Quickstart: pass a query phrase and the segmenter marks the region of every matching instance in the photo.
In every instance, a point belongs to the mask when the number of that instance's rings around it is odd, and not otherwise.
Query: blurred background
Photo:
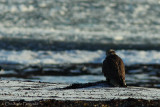
[[[83,0],[1,0],[0,3],[0,68],[1,66],[0,76],[1,80],[19,80],[66,83],[84,83],[105,80],[105,79],[101,71],[102,63],[105,57],[105,51],[111,48],[115,49],[117,53],[123,60],[126,66],[126,81],[128,85],[133,86],[153,87],[160,88],[160,33],[160,0]]]

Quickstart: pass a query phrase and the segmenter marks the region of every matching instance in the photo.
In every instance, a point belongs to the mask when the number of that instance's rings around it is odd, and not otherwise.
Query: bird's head
[[[114,55],[116,54],[114,50],[113,49],[109,49],[111,50],[106,51],[106,54],[107,56]]]

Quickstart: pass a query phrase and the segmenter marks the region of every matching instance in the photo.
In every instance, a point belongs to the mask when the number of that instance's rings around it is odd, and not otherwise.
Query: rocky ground
[[[101,76],[103,77],[102,70],[102,64],[85,63],[83,64],[64,64],[46,65],[23,65],[19,64],[7,63],[6,64],[0,63],[0,69],[1,67],[0,75],[1,79],[4,79],[9,80],[13,78],[15,78],[13,80],[19,79],[26,80],[36,80],[38,77],[39,79],[38,80],[41,81],[40,76],[50,76],[58,78],[60,76],[68,77],[72,79],[73,76],[77,77],[80,76],[97,76],[95,77]],[[160,88],[160,81],[159,76],[160,78],[160,71],[159,73],[160,67],[160,65],[158,64],[137,64],[133,65],[128,65],[124,68],[126,68],[126,81],[127,85],[132,86],[144,87],[153,88]],[[57,80],[53,80],[51,81],[43,81],[46,82],[54,82]],[[78,81],[78,79],[76,80],[81,83],[82,83],[82,81]],[[102,77],[102,79],[100,80],[104,80]]]
[[[119,107],[124,106],[156,106],[154,107],[160,106],[160,90],[155,88],[151,88],[137,87],[128,86],[127,88],[119,87],[113,87],[108,84],[104,81],[94,82],[96,83],[76,84],[66,84],[52,83],[24,81],[11,81],[1,80],[0,83],[0,105],[3,106],[23,106],[55,106],[115,106]]]

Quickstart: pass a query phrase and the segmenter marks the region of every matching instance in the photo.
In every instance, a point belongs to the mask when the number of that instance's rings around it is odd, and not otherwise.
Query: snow
[[[160,90],[158,89],[151,88],[135,87],[129,87],[125,88],[113,87],[103,86],[99,85],[95,87],[82,88],[78,89],[69,89],[65,90],[56,88],[63,88],[69,85],[69,84],[49,83],[30,82],[14,81],[8,81],[2,80],[4,81],[0,81],[0,99],[3,100],[15,101],[19,100],[32,101],[46,99],[65,100],[75,100],[96,101],[106,101],[114,99],[125,99],[132,98],[136,99],[155,100],[160,99]]]
[[[15,63],[22,64],[56,64],[75,63],[102,63],[105,58],[105,51],[101,50],[92,51],[82,50],[75,50],[57,51],[38,51],[24,50],[18,51],[10,50],[0,50],[0,63],[10,63],[17,64]],[[126,65],[139,64],[159,64],[160,62],[160,51],[152,50],[147,51],[139,50],[141,51],[135,50],[117,50],[117,55],[119,55],[122,59]]]

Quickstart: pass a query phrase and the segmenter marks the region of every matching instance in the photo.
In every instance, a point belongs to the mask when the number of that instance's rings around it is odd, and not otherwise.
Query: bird
[[[105,77],[106,77],[106,81],[107,81],[112,85],[116,87],[127,87],[125,80],[125,66],[122,59],[116,54],[115,50],[111,49],[110,48],[107,52],[106,50],[106,57],[103,62],[102,69],[102,71]]]

